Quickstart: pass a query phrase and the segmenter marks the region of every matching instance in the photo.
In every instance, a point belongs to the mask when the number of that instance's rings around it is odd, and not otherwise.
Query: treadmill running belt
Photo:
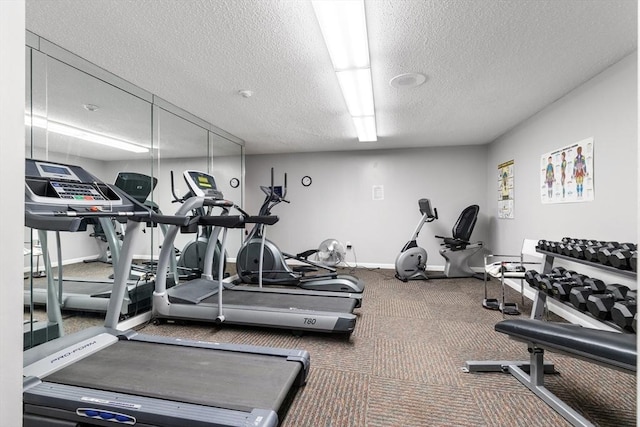
[[[264,307],[289,310],[294,309],[298,310],[317,311],[344,313],[351,313],[356,306],[356,300],[351,298],[339,298],[322,296],[285,294],[235,290],[224,290],[222,295],[223,297],[223,305],[242,305],[258,307]],[[217,294],[203,300],[204,303],[217,305]]]
[[[63,283],[63,294],[80,294],[93,295],[111,291],[113,287],[112,283],[89,282],[81,281],[75,281],[65,280]],[[33,285],[34,289],[39,289],[46,291],[47,287],[47,283],[41,281],[36,284],[35,280]],[[25,284],[25,290],[29,290],[28,284]],[[58,285],[55,281],[56,290]]]
[[[287,361],[283,358],[185,346],[130,341],[121,341],[44,378],[44,381],[122,393],[249,412],[255,408],[279,410],[301,369],[301,364]]]

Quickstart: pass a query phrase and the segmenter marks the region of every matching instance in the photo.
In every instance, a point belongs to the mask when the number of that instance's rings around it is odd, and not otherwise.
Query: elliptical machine
[[[410,240],[403,247],[397,257],[395,262],[396,278],[405,282],[412,280],[427,280],[428,278],[426,273],[427,253],[425,249],[417,245],[417,239],[420,232],[425,223],[432,222],[438,218],[437,209],[432,210],[429,199],[423,198],[418,201],[419,209],[422,216]]]
[[[309,260],[303,255],[296,256],[282,252],[274,243],[266,239],[266,230],[263,224],[255,224],[239,251],[236,262],[236,267],[239,278],[242,282],[248,284],[294,286],[309,290],[357,293],[362,293],[364,289],[364,283],[354,276],[337,274],[336,269]],[[273,207],[283,202],[290,203],[285,199],[287,191],[287,174],[284,175],[284,187],[274,186],[274,171],[272,167],[271,172],[271,183],[270,187],[260,186],[266,197],[259,211],[259,216],[270,216]],[[285,259],[294,259],[304,264],[292,269],[287,263]],[[319,269],[326,270],[325,274],[306,275]]]
[[[403,281],[451,278],[459,278],[474,277],[483,281],[483,275],[474,272],[469,265],[469,258],[483,248],[483,242],[470,242],[470,238],[476,223],[479,210],[479,205],[470,205],[462,211],[452,230],[452,237],[434,236],[443,240],[439,253],[446,259],[444,273],[431,273],[426,271],[427,254],[423,248],[417,246],[416,240],[419,232],[424,224],[438,219],[437,210],[432,211],[429,199],[419,199],[420,211],[423,215],[412,238],[402,249],[396,260],[396,278]]]

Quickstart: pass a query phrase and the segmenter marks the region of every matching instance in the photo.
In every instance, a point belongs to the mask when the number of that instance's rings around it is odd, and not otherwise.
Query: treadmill
[[[79,231],[86,219],[114,215],[127,219],[128,230],[123,243],[120,262],[116,268],[114,286],[103,327],[94,327],[48,342],[24,352],[23,373],[23,423],[24,427],[57,426],[61,427],[126,425],[168,427],[259,426],[277,426],[284,416],[299,387],[305,383],[309,368],[309,353],[302,350],[291,350],[245,345],[210,343],[140,334],[132,330],[122,331],[116,329],[138,229],[143,220],[185,227],[194,219],[186,216],[163,216],[148,210],[116,187],[103,183],[85,170],[77,166],[27,159],[26,164],[25,213],[27,221],[32,227],[45,230]],[[83,194],[82,199],[73,199],[75,194]]]
[[[153,299],[153,317],[158,321],[169,319],[200,321],[286,329],[296,332],[309,331],[351,334],[355,328],[356,316],[353,312],[360,298],[349,298],[343,293],[336,292],[340,297],[321,295],[310,295],[293,292],[293,289],[259,288],[238,287],[232,284],[233,277],[221,281],[213,279],[212,268],[213,252],[221,232],[223,232],[221,253],[225,253],[227,228],[242,228],[249,223],[272,224],[278,220],[276,216],[249,216],[232,202],[224,199],[222,193],[217,189],[214,177],[204,172],[189,170],[182,174],[193,196],[185,200],[175,215],[181,216],[203,207],[222,209],[222,216],[205,215],[198,218],[199,225],[214,226],[207,248],[203,277],[168,288],[166,274],[158,274]],[[158,272],[167,272],[174,240],[179,230],[178,226],[169,226],[158,259]],[[230,208],[238,210],[242,215],[229,216]],[[222,269],[223,263],[218,263],[218,277],[224,277]]]
[[[89,312],[106,312],[113,285],[113,278],[94,278],[90,279],[70,278],[63,277],[63,266],[59,262],[57,283],[62,292],[58,291],[59,297],[59,304],[62,310]],[[150,309],[154,283],[143,275],[136,276],[130,276],[127,285],[127,290],[121,312],[124,318]],[[129,172],[119,172],[115,185],[140,203],[144,203],[156,184],[158,179],[145,175]],[[104,216],[95,218],[88,218],[82,223],[83,232],[88,224],[99,224],[111,250],[112,263],[115,271],[120,259],[121,242],[118,237],[112,222],[115,217]],[[50,304],[48,288],[52,286],[53,276],[48,273],[46,281],[32,282],[25,282],[24,301],[24,306]],[[51,269],[48,255],[45,259],[45,268]],[[60,259],[60,239],[57,235],[58,254]]]

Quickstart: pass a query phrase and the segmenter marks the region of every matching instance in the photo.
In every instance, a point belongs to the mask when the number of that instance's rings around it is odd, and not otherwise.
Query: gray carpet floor
[[[307,383],[298,393],[281,425],[287,427],[312,426],[340,427],[347,426],[568,426],[567,422],[514,378],[502,373],[463,373],[462,368],[466,360],[528,360],[527,346],[494,331],[493,326],[502,319],[502,313],[483,309],[481,303],[484,294],[482,281],[474,279],[450,279],[403,283],[395,279],[391,270],[358,269],[350,272],[365,280],[366,288],[355,331],[350,337],[321,334],[305,334],[298,338],[288,331],[203,324],[143,324],[139,329],[145,333],[210,341],[305,349],[311,353],[311,368]],[[631,426],[636,424],[637,397],[635,376],[562,355],[547,352],[546,360],[555,364],[559,374],[545,376],[545,381],[548,388],[597,426]],[[66,333],[101,322],[101,317],[65,314]],[[498,284],[494,279],[489,286],[490,297],[500,293]],[[507,300],[520,302],[520,295],[508,290]],[[522,317],[527,316],[532,303],[527,300]]]

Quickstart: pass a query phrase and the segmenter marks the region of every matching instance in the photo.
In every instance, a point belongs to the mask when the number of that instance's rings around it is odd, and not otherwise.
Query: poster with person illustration
[[[514,219],[514,159],[501,164],[498,167],[498,218],[507,219]]]
[[[540,158],[540,190],[542,204],[581,202],[594,201],[594,170],[593,166],[594,142],[593,138],[588,138],[565,147],[543,154]]]

